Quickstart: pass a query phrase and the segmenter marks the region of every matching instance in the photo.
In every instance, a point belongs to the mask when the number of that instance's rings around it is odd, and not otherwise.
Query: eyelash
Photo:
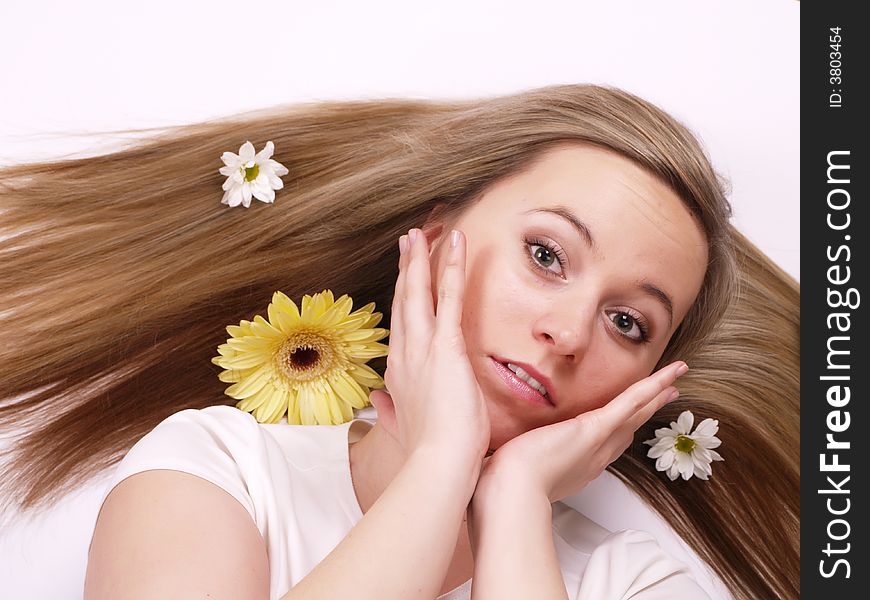
[[[561,275],[549,270],[536,261],[533,253],[528,252],[529,246],[539,246],[544,248],[553,253],[557,258],[560,268],[564,269],[567,263],[567,257],[563,250],[554,243],[537,238],[523,238],[523,252],[527,256],[530,263],[538,270],[551,277],[562,279]],[[632,318],[637,325],[640,331],[640,339],[633,338],[620,331],[619,334],[630,342],[637,344],[649,343],[649,327],[644,317],[632,309],[626,308],[622,308],[614,314],[625,314]]]

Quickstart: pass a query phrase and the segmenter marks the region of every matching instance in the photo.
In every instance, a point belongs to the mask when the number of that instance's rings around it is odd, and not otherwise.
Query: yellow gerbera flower
[[[239,400],[236,407],[250,413],[261,423],[278,423],[286,413],[289,424],[341,424],[354,418],[352,408],[366,408],[370,389],[384,388],[383,378],[364,363],[373,358],[387,355],[389,346],[376,342],[389,334],[388,329],[372,327],[380,322],[383,314],[372,311],[376,303],[369,303],[351,314],[352,300],[346,293],[335,302],[332,291],[325,290],[312,296],[303,295],[301,313],[294,302],[280,291],[276,291],[268,308],[269,321],[257,314],[252,321],[242,320],[238,326],[227,326],[227,331],[232,337],[218,347],[219,356],[212,358],[213,363],[225,369],[219,376],[221,381],[234,384],[225,390],[226,395]]]

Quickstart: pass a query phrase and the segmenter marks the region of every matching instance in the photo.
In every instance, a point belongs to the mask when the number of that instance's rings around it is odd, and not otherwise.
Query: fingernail
[[[679,390],[675,389],[670,395],[668,401],[669,402],[676,400],[679,396]]]
[[[408,247],[408,240],[406,235],[402,235],[399,239],[399,242],[400,254],[404,254],[407,251]]]
[[[689,367],[684,363],[683,363],[678,367],[676,371],[676,375],[677,377],[681,376],[686,373],[689,369]]]
[[[409,232],[409,236],[412,244],[416,243],[418,231],[416,228],[412,228]]]
[[[451,247],[455,247],[458,245],[459,241],[459,232],[455,230],[451,230],[451,238],[450,245]]]

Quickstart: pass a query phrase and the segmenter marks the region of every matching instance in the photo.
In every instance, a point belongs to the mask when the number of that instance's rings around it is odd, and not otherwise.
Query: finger
[[[405,304],[403,308],[405,332],[408,340],[412,342],[425,340],[428,344],[434,327],[434,311],[431,288],[431,269],[427,244],[425,237],[420,229],[415,228],[409,231],[409,237],[416,237],[410,244],[405,271]]]
[[[391,315],[389,345],[390,353],[394,358],[404,351],[404,338],[405,338],[402,307],[404,290],[404,268],[407,240],[405,234],[398,239],[399,250],[398,271],[391,308]]]
[[[626,423],[631,429],[631,431],[636,431],[645,423],[660,409],[665,405],[674,400],[679,396],[679,392],[675,386],[668,386],[658,394],[648,403],[635,413]]]
[[[689,369],[683,361],[676,361],[632,385],[602,408],[602,418],[609,423],[611,429],[615,429],[621,424],[632,419],[636,414],[653,401],[680,376]]]
[[[657,395],[631,418],[623,423],[621,427],[610,434],[607,438],[603,449],[609,456],[608,465],[618,459],[633,443],[635,434],[640,427],[651,418],[653,414],[663,406],[678,397],[679,393],[676,387],[668,386]]]
[[[448,245],[446,261],[441,274],[438,292],[438,296],[436,320],[436,329],[438,333],[447,336],[454,336],[461,332],[461,320],[463,309],[463,301],[466,279],[466,267],[467,241],[464,233],[458,230],[452,230],[447,240]]]

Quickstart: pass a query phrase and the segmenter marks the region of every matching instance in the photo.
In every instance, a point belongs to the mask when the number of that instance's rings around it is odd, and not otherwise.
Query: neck
[[[381,424],[376,422],[358,442],[350,444],[349,453],[351,477],[360,507],[365,514],[398,473],[405,461],[404,450],[392,436],[386,432]]]
[[[403,448],[399,444],[380,424],[376,422],[364,435],[360,440],[350,445],[349,452],[351,479],[361,509],[364,515],[377,500],[401,469],[406,459]],[[463,519],[453,554],[440,594],[443,594],[459,586],[472,577],[473,571],[473,553],[468,535],[466,519]]]

